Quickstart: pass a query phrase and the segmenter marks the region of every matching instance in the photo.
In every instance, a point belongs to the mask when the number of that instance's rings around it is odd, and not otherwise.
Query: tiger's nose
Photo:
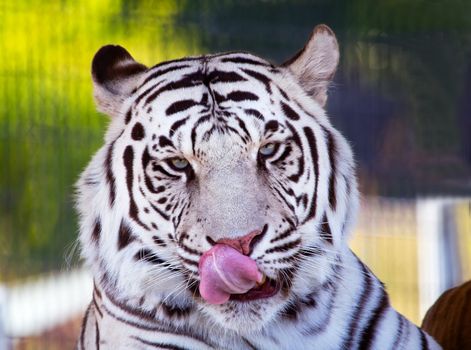
[[[238,251],[242,254],[247,256],[251,254],[256,244],[260,241],[263,236],[264,230],[255,230],[243,236],[235,238],[224,238],[217,240],[219,241],[214,241],[210,236],[206,236],[208,241],[211,245],[224,244],[230,246]]]

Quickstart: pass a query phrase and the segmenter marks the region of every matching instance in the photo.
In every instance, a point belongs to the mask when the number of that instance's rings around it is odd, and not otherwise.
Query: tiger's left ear
[[[327,99],[327,92],[328,86],[333,77],[339,61],[339,50],[337,41],[334,32],[327,26],[322,24],[315,27],[306,45],[292,58],[282,65],[290,69],[306,92],[314,98],[321,106],[325,106]]]
[[[144,75],[147,70],[146,66],[140,63],[136,62],[133,58],[123,47],[115,45],[108,45],[100,48],[93,58],[92,65],[92,75],[94,86],[94,96],[98,110],[112,117],[119,117],[122,112],[122,106],[124,102],[142,82]]]

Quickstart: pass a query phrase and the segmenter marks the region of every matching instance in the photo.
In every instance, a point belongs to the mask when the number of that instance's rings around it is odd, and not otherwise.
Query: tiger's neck
[[[150,347],[196,349],[237,349],[294,348],[298,349],[318,347],[323,348],[355,348],[364,341],[364,335],[368,327],[368,315],[380,310],[384,318],[393,319],[390,326],[398,327],[397,334],[416,331],[415,327],[392,309],[382,285],[379,281],[352,253],[331,278],[322,285],[314,288],[307,294],[294,296],[289,305],[269,324],[259,331],[242,336],[218,326],[197,309],[194,305],[186,308],[161,302],[156,308],[149,312],[136,307],[129,306],[126,302],[116,299],[97,284],[93,293],[93,299],[83,323],[82,334],[79,343],[79,349],[111,348],[115,349]],[[391,344],[403,341],[400,337],[381,340]],[[365,313],[365,318],[361,317],[361,312]],[[374,343],[378,340],[367,340]]]

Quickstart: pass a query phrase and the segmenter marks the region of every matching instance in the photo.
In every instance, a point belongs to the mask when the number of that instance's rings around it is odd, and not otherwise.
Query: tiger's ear
[[[306,45],[292,58],[282,65],[288,67],[296,77],[303,88],[310,95],[323,107],[327,100],[327,92],[328,86],[332,79],[339,61],[339,52],[337,40],[333,32],[328,26],[322,24],[315,27]]]
[[[131,95],[134,89],[138,87],[141,82],[145,72],[147,71],[147,67],[135,61],[129,53],[122,46],[108,45],[98,50],[93,59],[92,64],[92,76],[94,87],[94,96],[98,110],[113,117],[119,116],[122,111],[123,102]]]

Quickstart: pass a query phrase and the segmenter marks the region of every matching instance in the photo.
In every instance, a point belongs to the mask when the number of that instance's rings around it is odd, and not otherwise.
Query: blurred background
[[[78,175],[102,143],[108,118],[97,113],[93,105],[89,64],[98,47],[111,42],[127,48],[137,60],[148,65],[183,56],[229,50],[251,51],[278,63],[292,56],[306,41],[314,25],[325,22],[334,30],[340,43],[341,60],[326,108],[331,119],[350,141],[356,155],[363,198],[357,228],[350,246],[387,285],[394,306],[416,323],[420,323],[425,311],[443,291],[471,277],[471,1],[300,1],[267,0],[263,1],[168,1],[85,0],[79,1],[0,0],[0,349],[72,349],[79,331],[81,314],[91,297],[90,277],[81,267],[76,244],[77,220],[73,207],[74,185]]]

